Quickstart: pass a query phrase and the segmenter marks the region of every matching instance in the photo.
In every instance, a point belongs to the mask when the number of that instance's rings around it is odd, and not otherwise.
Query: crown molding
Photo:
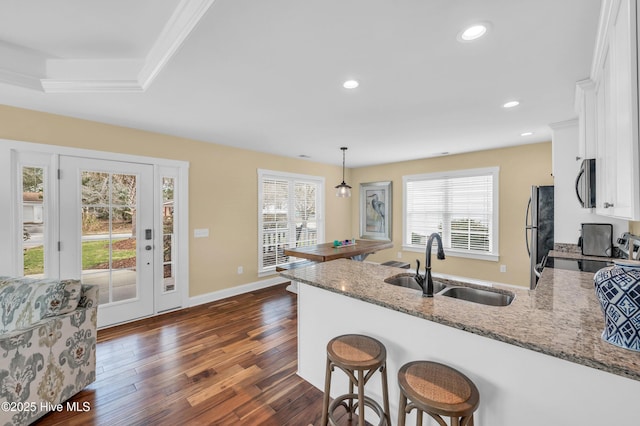
[[[203,17],[215,0],[181,0],[148,53],[145,58],[121,59],[76,59],[48,58],[42,55],[36,55],[18,46],[0,45],[0,53],[9,52],[19,60],[5,61],[0,58],[0,82],[47,93],[139,93],[145,91],[168,63]]]
[[[141,84],[136,80],[74,80],[52,79],[41,79],[40,81],[44,92],[49,93],[139,93],[144,91]]]
[[[197,25],[208,10],[215,0],[182,0],[178,5],[176,9],[162,31],[146,58],[145,63],[138,75],[137,78],[142,84],[143,91],[149,86],[172,57],[178,50],[191,32]]]
[[[581,109],[584,102],[584,99],[586,96],[593,95],[596,85],[594,81],[590,79],[585,79],[577,82],[576,83],[574,98],[574,109],[577,113]]]
[[[571,119],[559,122],[549,123],[548,126],[552,131],[563,130],[561,129],[572,128],[577,128],[579,122],[577,118],[572,118],[574,119]]]
[[[6,69],[0,67],[0,83],[3,83],[24,88],[41,91],[43,90],[41,80],[38,76],[35,76]]]

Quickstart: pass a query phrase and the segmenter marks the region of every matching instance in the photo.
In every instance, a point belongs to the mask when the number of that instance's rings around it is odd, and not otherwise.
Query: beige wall
[[[257,168],[322,176],[326,178],[326,241],[359,235],[359,183],[387,180],[393,180],[393,234],[394,248],[370,256],[369,260],[382,261],[394,259],[401,249],[402,217],[402,175],[470,168],[500,166],[500,262],[479,261],[452,257],[434,264],[434,271],[483,280],[528,285],[528,260],[524,240],[523,220],[530,186],[534,184],[552,184],[551,169],[551,143],[546,143],[347,170],[345,179],[354,189],[352,199],[335,198],[333,186],[341,181],[341,168],[298,159],[270,155],[166,135],[0,105],[0,138],[31,142],[180,160],[190,162],[189,222],[190,234],[190,295],[195,296],[260,280],[257,273]],[[194,228],[210,228],[210,238],[193,239]],[[414,264],[416,257],[424,260],[424,253],[403,252],[403,259]],[[500,264],[507,265],[507,273],[499,273]],[[243,266],[245,274],[237,275],[237,266]]]
[[[395,259],[398,251],[402,251],[402,209],[403,199],[402,176],[407,175],[474,168],[499,166],[500,170],[499,181],[499,250],[500,258],[498,262],[476,260],[449,256],[445,261],[434,260],[432,266],[433,272],[468,277],[481,280],[526,286],[529,286],[529,261],[524,238],[525,211],[532,185],[553,185],[551,153],[551,142],[522,146],[404,162],[371,167],[352,169],[350,185],[354,187],[352,202],[352,221],[353,231],[357,236],[359,219],[359,183],[392,180],[393,204],[392,238],[394,243],[394,249],[369,256],[368,260],[383,261]],[[414,268],[416,257],[424,265],[424,253],[402,252],[402,260],[411,263]],[[499,265],[506,265],[508,271],[504,273],[499,272]]]
[[[333,240],[351,233],[350,199],[337,199],[333,187],[341,181],[342,167],[320,164],[309,161],[264,154],[160,134],[4,106],[0,106],[0,139],[7,139],[88,149],[187,161],[190,163],[189,177],[190,181],[189,203],[190,253],[190,297],[260,280],[257,274],[258,253],[257,246],[257,168],[321,176],[326,178],[326,239]],[[210,228],[210,238],[193,238],[194,228]],[[244,272],[241,276],[237,274],[237,266],[243,266]],[[341,155],[336,147],[336,157]]]

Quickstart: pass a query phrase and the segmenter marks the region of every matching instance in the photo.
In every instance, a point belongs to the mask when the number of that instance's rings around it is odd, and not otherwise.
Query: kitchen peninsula
[[[525,425],[562,425],[579,424],[590,425],[628,423],[631,415],[629,408],[635,406],[640,395],[640,353],[618,348],[601,340],[600,335],[604,323],[593,289],[592,274],[565,270],[545,269],[536,290],[503,286],[495,286],[515,294],[515,300],[507,307],[487,306],[441,296],[423,298],[420,291],[389,285],[383,279],[406,271],[384,266],[345,260],[336,260],[301,269],[282,272],[282,276],[300,282],[298,295],[299,311],[299,375],[321,389],[324,378],[325,346],[331,338],[344,333],[364,333],[381,340],[387,348],[392,418],[397,415],[397,392],[396,372],[405,361],[428,359],[445,363],[463,372],[475,382],[481,393],[480,407],[476,415],[476,426]],[[378,400],[379,384],[372,383],[367,390]],[[340,384],[336,378],[335,392],[342,393],[346,388],[346,380]]]

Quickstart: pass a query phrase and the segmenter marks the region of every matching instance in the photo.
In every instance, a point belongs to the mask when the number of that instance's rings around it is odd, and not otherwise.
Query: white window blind
[[[432,233],[440,233],[445,249],[451,252],[462,254],[482,254],[497,255],[497,190],[498,168],[490,168],[441,173],[408,176],[404,176],[405,208],[403,246],[424,249],[428,236]]]
[[[273,272],[276,266],[292,261],[284,253],[285,247],[299,247],[317,244],[324,239],[324,178],[318,177],[274,172],[259,170],[259,210],[258,214],[259,230],[259,272]]]

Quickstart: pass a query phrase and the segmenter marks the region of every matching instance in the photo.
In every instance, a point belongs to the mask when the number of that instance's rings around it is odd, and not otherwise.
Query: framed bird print
[[[384,240],[391,241],[392,210],[392,182],[388,181],[380,182],[360,183],[360,238],[367,239]]]

